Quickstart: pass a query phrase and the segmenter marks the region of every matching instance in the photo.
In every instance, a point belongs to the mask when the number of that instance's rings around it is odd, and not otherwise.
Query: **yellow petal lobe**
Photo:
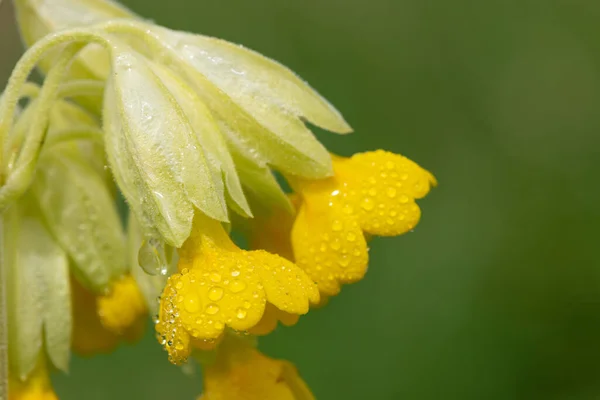
[[[231,240],[220,223],[200,214],[195,220],[192,234],[179,251],[179,272],[170,277],[162,296],[158,323],[156,327],[159,339],[169,353],[171,361],[175,363],[184,362],[197,340],[212,342],[222,335],[226,327],[239,331],[248,331],[261,322],[267,303],[282,312],[298,315],[308,313],[310,303],[319,302],[319,294],[315,285],[303,271],[290,261],[265,251],[247,251],[239,249]]]
[[[422,198],[428,193],[431,187],[437,185],[434,176],[409,159],[400,155],[381,150],[373,152],[359,153],[347,159],[335,157],[334,166],[336,177],[344,187],[348,187],[346,201],[356,210],[361,228],[370,234],[381,236],[396,236],[412,230],[418,223],[422,212],[414,200]]]
[[[113,284],[109,293],[98,298],[98,314],[103,326],[114,333],[121,334],[134,324],[147,313],[147,308],[142,294],[134,279],[131,275],[127,275],[122,278]]]
[[[367,270],[368,260],[367,235],[396,236],[412,230],[420,220],[421,211],[415,200],[424,197],[436,183],[434,176],[406,157],[381,150],[372,152],[360,153],[348,158],[332,156],[334,177],[320,180],[308,180],[291,177],[290,182],[295,191],[301,196],[300,206],[291,233],[291,243],[295,261],[317,284],[322,297],[328,297],[339,293],[341,285],[356,282],[363,278]]]
[[[204,393],[199,400],[314,400],[314,397],[305,383],[298,374],[297,369],[288,361],[272,359],[264,355],[242,339],[227,339],[218,349],[216,362],[204,369]]]
[[[51,382],[48,373],[45,360],[42,356],[40,360],[30,375],[23,381],[10,374],[9,379],[9,387],[8,400],[58,400],[58,398],[53,390]]]

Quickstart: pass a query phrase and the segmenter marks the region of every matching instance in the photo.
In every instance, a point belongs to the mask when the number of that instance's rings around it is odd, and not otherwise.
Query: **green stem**
[[[28,135],[16,161],[14,169],[8,177],[5,185],[0,188],[0,212],[7,208],[11,202],[20,196],[26,189],[29,185],[33,176],[39,151],[44,139],[49,119],[49,112],[57,95],[59,86],[63,78],[67,71],[68,64],[75,55],[81,49],[81,44],[73,44],[67,46],[48,75],[36,101],[38,102],[35,116],[31,122]],[[10,115],[15,112],[13,108]]]
[[[4,261],[4,250],[3,252],[4,244],[4,231],[2,214],[0,214],[0,400],[4,400],[8,399],[8,341],[7,322],[6,277]]]
[[[71,29],[48,35],[30,47],[17,63],[8,81],[4,94],[0,100],[0,165],[2,165],[2,159],[4,152],[4,145],[5,139],[13,121],[14,115],[21,92],[21,90],[34,67],[45,54],[52,49],[68,43],[97,43],[110,50],[110,44],[108,39],[100,33],[93,30],[83,29]],[[3,171],[0,171],[0,183],[2,185],[4,177],[1,175]]]
[[[56,145],[70,141],[87,140],[102,144],[103,142],[103,133],[100,128],[92,126],[82,126],[58,131],[49,136],[45,142],[44,147],[44,151]]]
[[[59,93],[59,97],[64,98],[68,97],[81,96],[95,96],[102,97],[104,92],[105,85],[103,81],[95,80],[73,80],[65,83],[60,87]]]

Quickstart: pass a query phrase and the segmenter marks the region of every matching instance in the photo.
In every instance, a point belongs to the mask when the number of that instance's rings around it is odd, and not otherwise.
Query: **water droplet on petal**
[[[215,304],[209,304],[206,309],[206,313],[210,315],[214,315],[218,313],[219,311],[219,307]]]
[[[364,210],[369,211],[373,210],[374,206],[374,205],[373,201],[369,198],[366,198],[362,201],[361,206]]]
[[[223,288],[216,286],[210,289],[208,293],[208,298],[212,301],[216,301],[220,300],[223,296],[224,292]]]
[[[233,280],[229,286],[229,290],[234,293],[238,293],[243,291],[246,287],[247,286],[245,282],[240,280]]]
[[[245,319],[247,315],[247,311],[245,309],[239,308],[238,308],[236,312],[236,315],[238,319]]]
[[[219,283],[221,280],[221,276],[220,274],[216,272],[212,272],[210,275],[210,280],[215,283]]]
[[[332,226],[332,230],[335,231],[341,231],[343,228],[343,223],[341,221],[337,220],[333,222]]]
[[[185,296],[184,301],[184,307],[187,312],[191,313],[195,313],[199,311],[201,307],[199,298],[196,294],[192,293],[190,293]]]

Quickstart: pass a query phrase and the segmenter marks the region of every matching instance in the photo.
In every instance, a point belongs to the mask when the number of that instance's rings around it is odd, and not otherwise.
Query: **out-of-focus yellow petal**
[[[299,315],[295,314],[291,314],[280,310],[271,304],[267,304],[265,311],[261,319],[254,327],[249,330],[250,334],[261,336],[267,335],[276,329],[279,320],[284,325],[289,327],[295,325],[299,319]]]
[[[282,360],[274,360],[264,355],[242,339],[227,339],[218,349],[216,362],[204,369],[204,395],[198,400],[314,400],[314,397],[305,383],[298,374],[297,369],[289,362]]]
[[[100,296],[97,303],[98,309],[98,314],[102,323],[105,328],[118,334],[121,334],[134,324],[147,313],[147,308],[142,294],[134,279],[131,275],[127,275],[112,284],[111,291],[106,295]]]
[[[73,312],[72,348],[77,353],[84,356],[90,356],[99,353],[108,353],[115,349],[120,341],[133,342],[139,340],[143,333],[145,326],[145,320],[142,316],[136,320],[129,326],[122,331],[120,335],[107,329],[103,324],[98,314],[98,297],[86,289],[75,279],[71,279],[71,289]]]
[[[41,356],[39,362],[26,380],[22,381],[10,374],[9,379],[9,387],[8,400],[59,400],[53,390],[48,373],[45,359]]]

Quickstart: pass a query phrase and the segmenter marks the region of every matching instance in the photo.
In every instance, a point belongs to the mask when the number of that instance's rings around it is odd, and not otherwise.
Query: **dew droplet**
[[[150,239],[144,240],[138,252],[138,263],[145,272],[151,275],[166,274],[168,266],[164,250],[164,244],[159,240],[151,237]]]
[[[249,309],[251,308],[251,303],[248,301],[244,301],[243,306],[244,308]]]
[[[354,242],[356,239],[356,234],[352,232],[351,232],[349,233],[348,233],[346,237],[347,241],[352,242]]]
[[[216,286],[210,289],[208,293],[208,298],[212,301],[216,301],[220,300],[223,296],[224,292],[223,288]]]
[[[369,211],[373,210],[374,206],[374,205],[373,201],[369,198],[366,198],[362,201],[361,206],[364,210]]]
[[[236,269],[235,269],[231,271],[231,276],[236,277],[240,275],[240,271]]]
[[[214,325],[215,329],[218,330],[222,330],[224,329],[224,325],[223,322],[219,321],[216,321]]]
[[[350,259],[348,257],[344,257],[340,259],[339,258],[338,264],[343,268],[344,268],[348,267],[350,263]]]
[[[210,280],[215,283],[219,283],[221,280],[221,276],[220,274],[216,272],[212,272],[210,275]]]
[[[182,281],[178,281],[175,286],[175,287],[177,290],[181,290],[182,289],[184,285]]]
[[[218,313],[219,311],[219,307],[215,304],[209,304],[206,309],[206,313],[210,315],[214,315]]]
[[[387,189],[387,195],[389,198],[393,198],[396,197],[397,193],[397,190],[395,188],[391,187]]]
[[[247,286],[245,282],[240,280],[233,280],[229,286],[229,290],[234,293],[238,293],[243,291],[246,287]]]
[[[242,308],[238,308],[236,311],[236,315],[238,319],[245,319],[247,315],[247,311],[246,310]]]
[[[199,297],[195,294],[194,293],[190,293],[185,296],[184,301],[184,307],[187,312],[191,313],[195,313],[199,311],[201,306]]]
[[[400,198],[400,202],[405,204],[405,202],[406,204],[409,200],[408,196],[404,195],[403,194]]]
[[[335,231],[341,231],[343,228],[343,223],[339,220],[337,220],[333,222],[332,226],[332,230]]]

